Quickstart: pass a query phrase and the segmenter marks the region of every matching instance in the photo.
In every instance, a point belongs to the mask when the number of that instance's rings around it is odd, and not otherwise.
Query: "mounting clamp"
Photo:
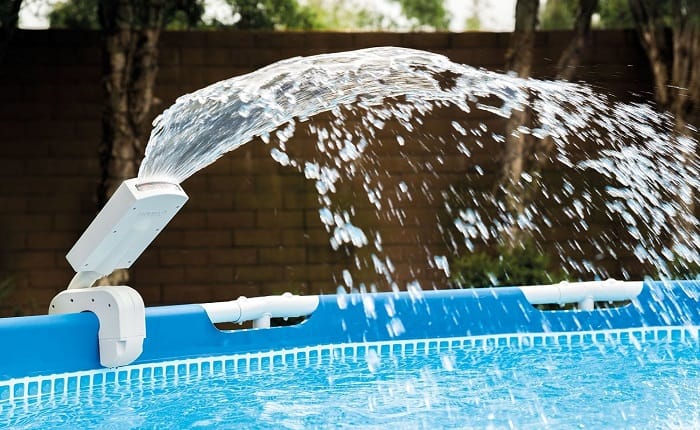
[[[100,363],[106,367],[115,367],[130,364],[141,355],[146,332],[145,321],[145,309],[143,300],[137,291],[127,286],[101,286],[92,288],[64,290],[54,297],[49,307],[49,314],[77,313],[87,311],[93,312],[99,319],[99,351]]]

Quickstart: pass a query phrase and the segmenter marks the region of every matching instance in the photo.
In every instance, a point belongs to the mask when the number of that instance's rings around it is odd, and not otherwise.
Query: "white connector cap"
[[[94,272],[93,278],[109,275],[114,269],[129,268],[185,203],[188,197],[178,184],[159,182],[138,184],[136,177],[125,181],[121,184],[107,203],[65,257],[76,272]],[[79,285],[84,287],[89,285]]]

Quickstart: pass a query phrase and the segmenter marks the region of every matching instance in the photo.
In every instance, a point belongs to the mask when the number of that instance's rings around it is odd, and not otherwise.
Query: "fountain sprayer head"
[[[138,183],[136,177],[125,181],[120,185],[109,200],[65,257],[77,273],[69,285],[69,289],[90,287],[96,280],[111,273],[117,269],[129,268],[175,215],[189,198],[178,184],[163,182],[154,182]]]

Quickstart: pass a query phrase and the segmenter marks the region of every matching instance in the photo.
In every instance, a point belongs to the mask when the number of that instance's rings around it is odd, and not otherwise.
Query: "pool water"
[[[593,332],[587,335],[536,337],[525,335],[404,342],[354,344],[182,361],[169,364],[136,366],[129,369],[88,372],[54,382],[51,393],[0,400],[0,425],[16,429],[73,428],[291,428],[593,428],[700,428],[700,346],[697,328],[655,332]]]

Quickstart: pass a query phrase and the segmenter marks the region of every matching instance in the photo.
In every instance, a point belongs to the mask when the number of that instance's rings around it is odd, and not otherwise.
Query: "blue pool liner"
[[[318,308],[302,323],[291,326],[223,331],[212,324],[202,306],[196,304],[156,307],[146,309],[146,337],[142,354],[134,364],[335,344],[397,340],[424,339],[520,333],[544,333],[592,331],[641,327],[700,326],[700,281],[655,281],[645,283],[641,292],[630,304],[619,307],[589,310],[565,310],[543,311],[532,306],[518,287],[511,287],[394,293],[321,295]],[[73,314],[33,316],[0,319],[0,380],[101,368],[98,353],[98,318],[90,312]]]

